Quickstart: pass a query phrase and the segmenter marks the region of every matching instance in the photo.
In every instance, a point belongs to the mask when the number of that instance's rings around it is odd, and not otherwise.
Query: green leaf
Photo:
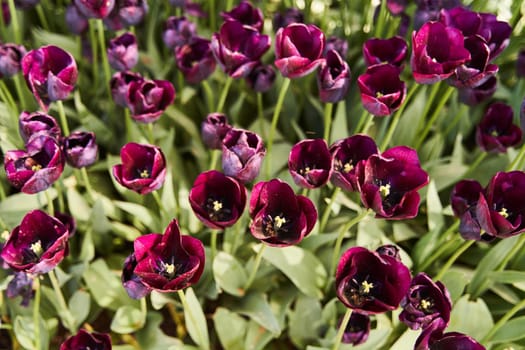
[[[91,229],[88,229],[84,235],[82,239],[82,244],[79,258],[83,261],[85,262],[89,262],[93,260],[95,256],[95,249],[93,241]]]
[[[499,283],[506,283],[508,284],[521,283],[525,282],[525,272],[521,271],[516,271],[508,270],[506,271],[493,271],[488,274],[488,278],[492,281]]]
[[[85,291],[81,290],[77,290],[71,297],[69,300],[68,307],[75,320],[75,326],[79,327],[86,318],[89,314],[91,302],[90,295]]]
[[[79,50],[79,46],[75,40],[70,36],[62,35],[44,30],[37,27],[32,27],[32,32],[34,40],[35,47],[43,46],[52,43],[57,46],[70,53],[77,61],[82,60],[82,54]]]
[[[231,310],[249,317],[272,333],[276,335],[280,334],[281,330],[278,321],[273,313],[271,308],[265,296],[259,293],[252,293],[237,301],[231,306]]]
[[[414,348],[415,343],[417,338],[418,338],[421,333],[420,331],[416,331],[409,329],[407,329],[400,337],[391,347],[390,350],[403,350],[410,349]]]
[[[428,184],[427,191],[427,195],[426,199],[427,207],[427,218],[429,231],[436,230],[440,230],[443,226],[444,222],[443,213],[442,215],[443,208],[436,187],[434,180],[433,180]]]
[[[33,317],[21,316],[16,316],[13,326],[13,330],[15,334],[17,340],[24,348],[29,349],[34,349],[35,347],[34,343],[35,335],[35,331],[34,326]],[[40,343],[40,350],[47,350],[49,346],[50,337],[45,320],[41,316],[39,317]]]
[[[178,302],[174,300],[176,299],[170,298],[170,297],[168,293],[162,293],[154,291],[152,291],[150,295],[150,299],[152,306],[155,310],[159,310],[163,308],[166,304],[170,303],[175,305]]]
[[[503,327],[499,328],[493,336],[490,342],[497,343],[507,342],[519,340],[525,338],[525,331],[524,333],[525,325],[525,316],[521,316],[507,321]]]
[[[141,236],[141,232],[134,227],[132,226],[127,225],[117,221],[111,221],[110,223],[111,227],[111,231],[116,235],[130,242],[134,241],[137,238]]]
[[[141,205],[133,203],[120,201],[113,201],[114,204],[119,208],[132,215],[141,222],[153,231],[158,232],[160,227],[158,217],[154,215],[152,211],[145,207]]]
[[[244,350],[244,337],[246,333],[248,321],[234,312],[230,312],[227,308],[218,307],[213,317],[214,325],[220,341],[223,347],[223,348],[231,350]]]
[[[117,311],[111,323],[110,327],[112,331],[121,334],[128,334],[136,331],[140,329],[144,326],[145,320],[145,314],[143,314],[141,310],[132,306],[126,305],[117,309]]]
[[[449,292],[452,300],[454,302],[460,298],[464,291],[465,287],[468,282],[467,278],[463,272],[454,270],[449,270],[445,274],[441,280],[441,282],[445,285]]]
[[[251,320],[248,324],[248,327],[246,336],[244,349],[257,350],[261,350],[266,349],[266,345],[274,338],[274,335],[255,321]]]
[[[291,246],[282,248],[268,247],[263,251],[263,258],[268,262],[273,265],[287,276],[298,289],[305,294],[312,297],[321,298],[323,295],[322,289],[326,283],[327,275],[326,270],[320,261],[313,253],[296,246]],[[255,246],[254,251],[262,248],[259,246]]]
[[[299,348],[303,348],[308,344],[315,342],[319,336],[319,334],[321,327],[322,318],[318,316],[322,313],[321,305],[316,298],[305,296],[300,296],[296,299],[294,310],[289,312],[289,331],[288,333],[293,343]]]
[[[183,343],[177,338],[167,336],[160,328],[160,324],[162,323],[163,319],[162,315],[156,312],[148,311],[146,320],[145,327],[140,330],[136,333],[136,338],[142,349],[182,349]]]
[[[111,230],[111,225],[105,214],[104,206],[103,206],[102,202],[99,198],[94,204],[89,220],[94,233],[99,234],[105,234]]]
[[[131,301],[123,287],[119,276],[111,271],[103,259],[97,259],[84,271],[83,278],[93,297],[96,303],[101,306],[113,310],[117,310],[120,306],[128,304],[129,305]]]
[[[195,343],[202,349],[209,349],[209,339],[206,320],[205,316],[199,301],[196,296],[192,288],[191,287],[186,289],[186,293],[185,293],[187,304],[187,308],[185,305],[184,310],[185,322],[188,332]]]
[[[22,219],[27,213],[29,210],[40,209],[47,205],[47,200],[45,192],[39,192],[39,193],[31,195],[23,193],[18,193],[10,196],[4,199],[0,202],[0,217],[8,227],[13,227],[19,225]],[[51,188],[46,190],[52,200],[57,197],[57,193],[55,189]]]
[[[83,196],[73,187],[69,187],[66,192],[68,204],[68,208],[70,208],[70,212],[73,217],[77,220],[82,221],[88,221],[90,216],[91,210],[87,202]]]
[[[483,299],[478,299],[474,301],[469,300],[470,296],[468,295],[463,295],[454,305],[451,314],[450,324],[447,329],[447,332],[455,331],[467,334],[476,339],[482,339],[493,326],[494,325],[491,313]]]
[[[247,276],[243,266],[241,264],[234,256],[224,252],[219,252],[213,262],[213,273],[216,281],[220,287],[230,294],[238,296],[243,296],[245,293],[244,287],[247,280]]]

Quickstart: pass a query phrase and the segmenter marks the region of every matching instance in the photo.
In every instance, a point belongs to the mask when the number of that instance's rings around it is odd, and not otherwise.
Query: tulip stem
[[[210,161],[209,170],[215,170],[215,169],[217,166],[218,160],[221,155],[221,151],[219,150],[212,150],[211,153],[211,157]]]
[[[514,159],[510,165],[508,166],[507,171],[511,171],[520,169],[522,164],[520,164],[525,154],[525,143],[521,148],[519,152]]]
[[[370,114],[367,119],[365,124],[361,132],[363,134],[367,134],[369,129],[373,124],[375,116],[371,114]]]
[[[0,92],[2,99],[6,103],[13,109],[15,113],[18,113],[16,102],[14,100],[8,88],[5,83],[1,78],[0,80]]]
[[[521,235],[517,243],[513,246],[511,250],[505,257],[500,264],[496,271],[503,271],[508,264],[510,260],[512,260],[517,253],[520,252],[525,242],[525,235]]]
[[[440,270],[438,274],[435,276],[434,280],[439,281],[437,280],[441,280],[444,275],[448,270],[461,255],[464,252],[472,245],[475,243],[475,240],[467,240],[469,241],[465,241],[447,261]]]
[[[154,199],[156,203],[159,208],[160,212],[166,214],[166,217],[168,217],[168,214],[163,205],[159,194],[158,191],[154,191],[152,192],[151,192]]]
[[[146,127],[148,136],[148,140],[151,145],[153,145],[155,144],[154,135],[153,127],[153,123],[147,123]]]
[[[189,316],[191,319],[191,323],[194,324],[198,324],[194,318],[193,313],[194,312],[190,312],[190,308],[187,301],[185,294],[183,290],[178,290],[177,292],[183,306],[185,313],[184,311],[184,316],[187,317]],[[203,336],[199,334],[199,339],[203,339],[204,338]],[[199,328],[196,330],[200,332]],[[185,323],[188,324],[188,322]]]
[[[212,230],[211,233],[211,239],[210,243],[211,249],[211,260],[212,262],[217,254],[217,241],[218,231],[216,230]]]
[[[69,330],[71,334],[76,334],[77,330],[75,324],[74,319],[67,305],[61,290],[59,283],[55,274],[54,270],[48,271],[48,275],[54,290],[59,304],[60,310],[59,315],[61,319],[63,317],[64,326]]]
[[[325,232],[324,231],[324,230],[331,212],[332,207],[335,202],[335,200],[341,191],[341,188],[337,187],[335,187],[331,196],[328,204],[323,213],[319,226],[319,233]]]
[[[21,106],[21,110],[24,110],[24,108],[27,108],[26,102],[25,95],[22,88],[21,79],[21,75],[18,74],[13,77],[16,91],[20,101]]]
[[[462,178],[466,178],[470,176],[473,172],[486,157],[488,153],[483,151],[484,152],[481,152],[471,164],[467,171],[463,174]]]
[[[49,189],[44,191],[45,193],[46,198],[47,202],[47,206],[48,212],[50,216],[54,216],[54,210],[53,199],[52,199],[49,191],[50,191]]]
[[[365,123],[366,118],[369,113],[365,108],[362,113],[356,126],[354,130],[354,134],[362,133],[361,130],[362,130]]]
[[[21,31],[19,26],[18,17],[18,13],[17,13],[15,5],[14,0],[8,0],[8,4],[9,10],[11,17],[11,22],[14,35],[14,41],[17,45],[22,43],[21,36]]]
[[[220,96],[216,110],[217,113],[222,113],[226,100],[229,90],[234,79],[230,76],[228,76]]]
[[[4,7],[0,6],[0,34],[2,38],[7,38],[7,34],[6,27],[4,20],[4,13],[3,8]]]
[[[111,90],[110,92],[109,82],[111,78],[110,69],[108,60],[107,55],[105,39],[103,23],[103,19],[96,19],[96,22],[101,51],[101,55],[103,63],[103,67],[106,80],[104,82],[105,88],[107,91],[109,96],[111,97]]]
[[[524,308],[525,308],[525,299],[524,299],[519,303],[517,304],[504,315],[498,321],[490,330],[484,337],[481,341],[481,343],[488,343],[500,328],[504,325],[519,311]]]
[[[216,8],[215,0],[210,0],[209,3],[209,9],[210,23],[210,27],[212,31],[215,31],[216,29],[216,16],[215,12]]]
[[[34,333],[35,341],[34,345],[36,350],[41,350],[40,337],[40,303],[41,297],[40,282],[38,274],[33,280],[33,286],[35,293],[33,304],[33,313]]]
[[[271,161],[270,156],[271,158],[271,152],[273,144],[280,113],[283,105],[286,94],[292,80],[288,78],[284,78],[279,94],[276,106],[275,107],[272,119],[270,131],[268,139],[266,158],[265,162],[266,176],[268,179],[271,177],[270,170],[271,170],[270,165]]]
[[[381,0],[380,4],[379,13],[377,17],[377,23],[375,29],[374,34],[376,38],[380,38],[382,37],[385,20],[387,15],[386,8],[386,0]]]
[[[244,287],[244,291],[248,290],[252,284],[255,278],[262,259],[263,253],[266,247],[265,243],[261,243],[253,264],[252,270]]]
[[[96,37],[94,20],[90,20],[89,23],[89,32],[91,48],[92,56],[93,75],[94,83],[94,87],[98,87],[99,82],[99,78],[98,55],[98,48],[97,41]]]
[[[207,80],[203,80],[202,83],[201,83],[205,93],[207,101],[207,105],[209,113],[213,112],[214,101],[213,94],[212,90]],[[182,90],[182,84],[180,89]]]
[[[37,13],[37,15],[41,24],[44,29],[44,30],[49,31],[49,24],[48,24],[46,16],[44,12],[41,4],[37,4],[35,8]]]
[[[64,136],[68,136],[70,133],[66,116],[62,100],[58,100],[57,103],[60,121],[62,126]]]
[[[327,103],[325,104],[324,113],[324,136],[323,136],[327,143],[328,144],[330,144],[330,136],[332,119],[333,105],[333,103]]]
[[[90,182],[89,177],[87,171],[85,167],[81,167],[83,168],[80,168],[81,175],[87,192],[89,197],[94,201],[95,201],[95,196],[92,188]]]
[[[348,308],[346,311],[337,333],[332,350],[338,350],[340,346],[344,333],[346,329],[352,313],[352,309]]]
[[[448,241],[441,244],[440,245],[439,249],[438,249],[428,258],[424,260],[418,268],[419,271],[424,271],[435,261],[445,252],[455,245],[460,242],[460,238],[459,236],[455,236],[454,238]],[[457,224],[455,229],[458,229],[457,228],[459,224],[459,220],[455,223]]]

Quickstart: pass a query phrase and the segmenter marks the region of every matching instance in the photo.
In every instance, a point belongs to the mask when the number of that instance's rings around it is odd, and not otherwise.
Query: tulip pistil
[[[264,224],[264,231],[271,236],[276,236],[278,231],[282,230],[286,231],[283,226],[288,222],[284,216],[276,215],[278,216],[273,217],[269,215],[268,214],[268,219]]]
[[[42,245],[40,240],[37,241],[31,244],[30,248],[33,253],[37,256],[40,256],[43,252],[43,250]]]
[[[385,198],[390,195],[390,191],[391,185],[387,183],[386,185],[381,185],[379,188],[379,192],[380,192],[382,197]]]
[[[338,160],[336,160],[335,163],[335,168],[337,171],[341,171],[345,173],[348,173],[354,169],[354,167],[352,163],[352,159],[347,162],[343,164],[342,161]]]
[[[506,208],[504,207],[498,212],[504,219],[505,217],[505,219],[509,217],[509,214]]]
[[[361,284],[360,289],[359,287],[359,292],[362,294],[369,294],[374,287],[374,284],[372,283],[370,283],[366,280],[364,280]]]
[[[25,159],[25,164],[26,168],[30,169],[35,172],[42,169],[42,165],[41,165],[32,158],[29,157]]]
[[[431,307],[432,308],[434,304],[432,300],[430,299],[422,299],[420,302],[420,306],[423,311],[429,311]]]
[[[150,175],[147,169],[145,169],[140,172],[140,177],[143,178],[149,178],[150,176]]]
[[[163,261],[161,261],[161,271],[163,275],[164,275],[170,279],[174,278],[177,272],[177,266],[173,263],[167,263]]]

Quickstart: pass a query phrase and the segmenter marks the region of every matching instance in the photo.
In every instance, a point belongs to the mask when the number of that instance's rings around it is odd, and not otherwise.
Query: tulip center
[[[150,176],[149,171],[146,169],[142,170],[140,173],[140,177],[143,178],[149,178]]]
[[[432,310],[430,310],[434,305],[433,301],[430,299],[423,299],[420,301],[420,305],[419,305],[421,309],[422,310],[426,312],[430,312]]]
[[[376,98],[380,98],[384,96],[384,95],[381,91],[377,91],[375,95],[376,95]]]
[[[178,266],[172,262],[170,263],[164,261],[160,261],[160,274],[167,278],[171,280],[172,279],[176,276],[177,272],[177,268]]]
[[[335,168],[336,170],[341,172],[348,173],[354,169],[354,167],[352,164],[352,160],[350,160],[347,162],[343,164],[342,162],[343,161],[337,160],[335,162]]]
[[[304,168],[299,170],[299,172],[301,175],[305,175],[309,173],[311,170],[312,169],[308,166],[307,166]]]
[[[231,216],[231,210],[225,207],[222,201],[212,198],[208,198],[207,202],[205,207],[209,217],[213,221],[222,221],[229,220]]]
[[[504,219],[505,217],[505,219],[509,217],[509,214],[506,208],[504,207],[498,212]]]
[[[264,229],[264,232],[268,234],[270,236],[276,236],[279,231],[287,231],[285,227],[284,227],[288,222],[288,220],[281,214],[274,217],[268,215],[266,221],[263,225]]]
[[[350,287],[347,295],[351,303],[356,306],[361,306],[367,301],[373,299],[372,291],[376,287],[374,283],[367,281],[368,277],[360,282],[356,279],[352,279],[350,283]]]
[[[38,257],[40,257],[43,252],[42,244],[40,240],[37,241],[31,244],[30,248],[33,253]]]
[[[374,287],[374,284],[364,280],[361,284],[359,288],[359,292],[362,294],[366,295],[369,294]]]
[[[391,185],[387,183],[386,185],[382,185],[379,187],[379,191],[381,194],[382,198],[385,198],[390,195],[390,191]]]
[[[32,158],[29,157],[25,159],[25,164],[24,164],[27,169],[30,169],[35,172],[42,169],[42,165],[41,165]]]
[[[494,137],[498,137],[499,135],[499,134],[498,130],[494,129],[490,132],[490,135]]]

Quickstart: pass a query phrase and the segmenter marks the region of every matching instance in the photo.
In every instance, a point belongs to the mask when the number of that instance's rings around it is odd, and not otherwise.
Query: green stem
[[[45,14],[43,10],[43,8],[41,4],[37,4],[36,7],[36,9],[37,15],[41,24],[44,29],[44,30],[49,31],[49,25]]]
[[[148,140],[151,145],[154,145],[155,143],[153,128],[153,123],[147,123],[146,126],[148,136]]]
[[[320,233],[324,232],[327,222],[331,212],[331,209],[334,203],[336,198],[341,191],[341,187],[335,187],[329,202],[323,213],[319,226],[319,231]]]
[[[340,346],[343,335],[346,329],[352,313],[352,309],[348,308],[346,311],[337,333],[332,350],[338,350]]]
[[[147,316],[147,308],[146,297],[144,297],[140,299],[140,309],[144,319],[145,320]]]
[[[62,100],[58,100],[57,103],[60,121],[61,123],[64,136],[68,136],[70,133],[66,116]]]
[[[0,6],[0,34],[2,38],[7,38],[7,32],[4,20],[4,13],[3,8],[4,7]]]
[[[211,153],[210,163],[209,166],[209,170],[214,170],[217,166],[219,157],[223,154],[222,153],[220,150],[212,150]]]
[[[217,105],[216,112],[221,113],[223,112],[223,110],[226,100],[229,90],[234,79],[230,76],[228,76],[222,91]]]
[[[370,114],[366,121],[366,122],[361,131],[362,134],[367,134],[370,127],[373,125],[375,117],[374,115]]]
[[[452,239],[440,244],[438,249],[418,267],[419,272],[420,271],[424,271],[435,261],[444,253],[461,240],[462,239],[458,236],[457,236]],[[454,232],[456,230],[459,225],[459,221],[458,220],[455,224]],[[447,234],[443,234],[443,237],[446,237]],[[449,232],[448,229],[447,232]]]
[[[111,93],[109,83],[111,79],[110,68],[107,56],[105,37],[103,23],[103,19],[96,19],[97,29],[98,35],[101,51],[101,55],[103,63],[103,68],[106,80],[105,79],[104,84],[109,96],[111,97]]]
[[[10,91],[5,83],[1,78],[0,81],[0,89],[2,94],[2,98],[14,111],[14,112],[18,114],[18,109],[15,100],[14,100]]]
[[[481,343],[488,343],[500,328],[506,324],[516,313],[525,307],[525,299],[524,299],[519,303],[517,304],[511,309],[500,319],[498,321],[490,330],[481,341]]]
[[[44,191],[46,196],[48,212],[50,216],[54,216],[54,208],[53,201],[50,194],[50,189]]]
[[[22,43],[21,36],[21,31],[19,26],[18,17],[18,13],[15,6],[14,0],[8,0],[8,5],[11,17],[11,23],[14,35],[14,40],[16,44],[20,44]]]
[[[91,200],[95,201],[96,196],[95,198],[94,192],[91,186],[89,178],[87,171],[85,167],[81,167],[80,170],[83,182],[89,197],[91,198]]]
[[[210,113],[213,112],[214,100],[213,92],[207,80],[205,80],[201,82],[203,88],[206,96],[208,110]]]
[[[256,93],[257,101],[257,107],[259,124],[260,128],[261,136],[264,139],[266,139],[265,121],[264,118],[263,101],[263,97],[262,93],[258,92]]]
[[[218,230],[215,230],[215,229],[211,231],[211,238],[210,242],[211,254],[211,261],[213,262],[214,259],[217,254],[217,244]]]
[[[211,30],[214,31],[216,30],[216,12],[215,14],[216,7],[215,0],[209,0],[209,8],[210,26]]]
[[[154,199],[161,212],[166,214],[166,215],[168,214],[163,205],[159,194],[158,191],[155,191],[151,192]]]
[[[525,143],[521,148],[519,152],[514,159],[510,165],[508,166],[507,171],[511,171],[515,170],[520,169],[520,166],[518,166],[520,163],[525,154]]]
[[[511,260],[512,260],[517,253],[521,252],[521,250],[525,242],[525,235],[521,235],[518,241],[512,248],[510,252],[507,253],[505,257],[500,264],[496,271],[503,271]]]
[[[27,106],[24,91],[22,88],[21,78],[22,78],[20,74],[18,74],[13,77],[13,79],[15,84],[15,88],[17,92],[17,96],[18,95],[21,107],[21,110],[25,110],[23,109],[28,107]]]
[[[177,293],[185,311],[183,316],[191,318],[191,324],[197,324],[196,320],[194,319],[193,312],[190,312],[190,308],[188,302],[187,302],[185,294],[183,290],[178,290]],[[198,338],[203,340],[203,335],[199,334]],[[200,330],[197,326],[196,331],[200,333]],[[188,322],[185,323],[188,324]]]
[[[407,327],[403,322],[399,322],[396,326],[390,333],[385,343],[381,346],[380,350],[389,350],[391,349],[393,344],[398,340],[407,328]]]
[[[354,130],[354,134],[362,133],[361,132],[361,131],[366,121],[367,117],[369,114],[369,113],[365,108],[362,113],[356,126]]]
[[[386,12],[386,0],[381,0],[380,9],[379,13],[377,17],[377,23],[375,29],[374,34],[376,38],[380,38],[382,37],[383,29],[384,26],[387,13]]]
[[[54,290],[59,304],[60,310],[59,315],[63,318],[64,326],[69,330],[71,334],[76,334],[77,331],[75,325],[74,319],[68,307],[63,295],[58,281],[55,274],[54,270],[51,270],[48,274],[50,280]]]
[[[423,131],[419,135],[419,137],[415,145],[414,149],[420,149],[420,148],[429,132],[433,126],[441,111],[441,110],[451,96],[455,89],[454,87],[449,86],[444,94],[440,98],[438,103],[434,111],[429,120],[425,123],[425,127]]]
[[[33,312],[34,334],[34,338],[35,340],[34,345],[36,350],[41,350],[40,337],[40,307],[41,293],[39,276],[37,274],[33,280],[33,285],[35,292],[33,304]]]
[[[324,136],[323,136],[327,143],[330,144],[330,136],[332,119],[333,105],[333,103],[327,103],[325,104],[324,113]]]
[[[471,164],[467,171],[463,174],[462,178],[466,178],[470,176],[473,172],[486,157],[487,156],[487,152],[481,152]]]
[[[1,201],[5,200],[6,196],[5,190],[3,186],[3,184],[0,180],[0,201]]]
[[[448,270],[461,255],[464,252],[472,245],[476,242],[473,240],[468,240],[470,241],[465,241],[461,247],[450,257],[440,270],[439,272],[434,279],[435,281],[441,280],[444,275]]]
[[[265,162],[266,174],[267,178],[270,178],[270,170],[271,170],[270,166],[271,160],[270,161],[272,147],[273,147],[274,138],[279,118],[280,113],[283,106],[284,101],[286,94],[292,80],[288,78],[284,78],[280,91],[278,98],[277,103],[275,107],[272,119],[270,131],[268,139],[266,158]]]
[[[255,258],[252,270],[244,287],[244,290],[247,291],[250,287],[254,280],[261,262],[264,250],[265,250],[266,246],[264,243],[259,244],[261,245],[257,254]]]

